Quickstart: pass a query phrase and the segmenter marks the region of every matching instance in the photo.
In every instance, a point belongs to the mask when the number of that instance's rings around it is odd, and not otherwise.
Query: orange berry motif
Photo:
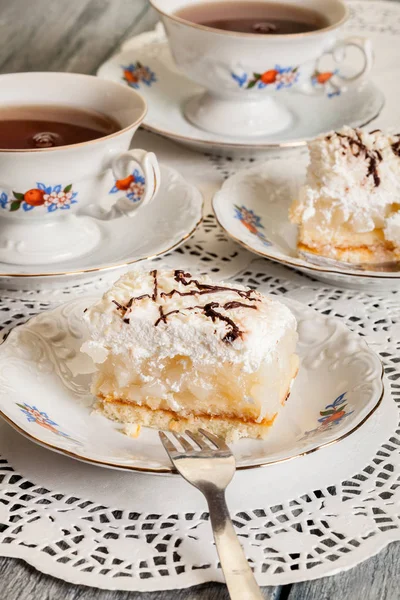
[[[247,208],[243,205],[241,206],[235,205],[235,212],[234,217],[239,220],[240,220],[243,225],[249,232],[257,237],[263,244],[267,246],[271,245],[269,241],[265,237],[264,233],[261,231],[264,227],[261,221],[261,217],[252,210]]]
[[[342,410],[337,412],[325,418],[324,422],[323,420],[323,425],[326,426],[330,423],[333,422],[340,421],[346,413],[344,413],[346,412]]]
[[[260,79],[263,83],[267,85],[275,82],[278,74],[278,72],[276,69],[272,69],[265,72],[261,75]]]
[[[138,78],[129,70],[128,69],[124,69],[123,74],[124,74],[123,76],[127,83],[136,83],[138,82]]]
[[[250,76],[246,73],[241,74],[231,73],[233,79],[238,83],[239,87],[244,88],[248,90],[253,88],[260,89],[270,86],[277,90],[292,87],[297,81],[299,74],[298,66],[292,66],[284,67],[276,64],[275,67],[262,72],[255,72]]]
[[[324,84],[331,79],[334,74],[335,73],[329,72],[321,72],[323,73],[319,73],[316,75],[316,79],[319,84]]]
[[[131,87],[135,89],[140,89],[142,84],[149,87],[157,81],[156,74],[147,66],[143,65],[140,61],[136,61],[136,62],[122,67],[122,79]]]
[[[45,201],[44,200],[45,191],[37,189],[38,188],[34,188],[29,190],[24,194],[24,201],[28,204],[32,206],[38,206],[43,205]]]
[[[251,233],[256,234],[257,234],[257,227],[255,226],[251,223],[244,221],[242,221],[243,224]]]
[[[324,410],[320,411],[320,418],[318,420],[319,425],[316,428],[306,432],[302,439],[306,439],[318,432],[320,432],[329,429],[339,423],[345,418],[352,414],[355,411],[348,411],[347,406],[346,391],[335,399],[333,403],[327,405]]]
[[[116,188],[123,191],[127,190],[134,181],[135,179],[133,175],[132,174],[123,179],[117,180],[115,183]]]

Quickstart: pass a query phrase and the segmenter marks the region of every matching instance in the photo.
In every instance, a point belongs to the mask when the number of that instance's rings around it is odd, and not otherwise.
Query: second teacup
[[[339,0],[299,0],[290,4],[267,0],[233,0],[200,2],[196,0],[149,0],[162,18],[176,63],[188,77],[206,88],[205,93],[189,99],[183,110],[187,119],[202,129],[224,135],[260,136],[276,133],[290,127],[294,117],[280,101],[281,95],[294,90],[309,94],[326,93],[328,97],[341,92],[351,83],[361,80],[372,67],[372,53],[369,41],[363,38],[349,38],[337,41],[349,14],[347,7]],[[297,33],[251,33],[217,28],[218,22],[211,27],[204,23],[187,20],[193,13],[223,15],[226,23],[231,13],[237,12],[240,5],[244,5],[249,18],[259,5],[271,11],[275,19],[282,13],[286,18],[301,11],[320,16],[319,22],[313,30]],[[346,49],[351,46],[357,48],[361,53],[363,63],[358,70],[345,77],[334,68],[327,70],[323,59],[330,56],[334,63],[343,63],[346,56]],[[261,29],[269,24],[260,22]]]
[[[124,215],[133,216],[154,197],[160,184],[159,168],[155,154],[141,150],[129,150],[132,137],[146,115],[146,104],[140,95],[120,84],[85,75],[64,73],[20,73],[0,76],[0,114],[10,113],[2,122],[0,136],[0,261],[20,265],[54,263],[94,251],[102,239],[101,220],[110,220]],[[68,115],[69,110],[75,119],[84,120],[74,128],[66,123],[58,123],[59,131],[65,132],[65,139],[59,137],[53,115]],[[36,127],[34,118],[39,114],[46,114],[45,129],[24,140],[22,135],[24,126],[28,135]],[[103,128],[95,139],[90,139],[85,113],[94,127]],[[5,126],[13,114],[15,130]],[[10,140],[7,147],[7,134]]]

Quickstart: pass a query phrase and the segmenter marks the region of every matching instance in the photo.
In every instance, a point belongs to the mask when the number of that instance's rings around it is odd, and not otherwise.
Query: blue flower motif
[[[13,197],[9,198],[5,192],[0,192],[0,207],[14,212],[22,209],[24,212],[29,212],[36,208],[43,206],[49,212],[53,212],[59,209],[70,209],[71,205],[77,203],[78,192],[72,191],[72,184],[69,184],[64,187],[60,184],[53,186],[47,186],[42,182],[36,182],[36,188],[29,190],[30,194],[26,202],[27,193],[22,193],[17,191],[13,191]]]
[[[8,200],[8,195],[4,192],[3,191],[0,195],[0,207],[4,209],[7,208]]]
[[[140,89],[140,84],[144,83],[143,84],[149,87],[157,81],[155,73],[147,66],[142,65],[138,60],[136,63],[131,63],[126,66],[121,65],[123,72],[123,80],[131,87],[135,89]]]
[[[261,221],[261,217],[256,214],[253,210],[247,208],[243,205],[240,207],[235,204],[235,210],[234,217],[240,220],[250,233],[254,235],[266,246],[271,246],[271,242],[267,240],[264,234],[260,229],[265,229]]]
[[[236,74],[232,72],[231,75],[234,80],[238,83],[241,88],[244,86],[248,79],[248,75],[245,73],[244,73],[241,75]]]
[[[334,71],[321,73],[322,72],[315,71],[311,78],[311,82],[314,87],[324,88],[326,90],[326,94],[328,98],[332,98],[341,95],[341,90],[333,83],[332,78],[339,73],[339,69],[335,69]]]
[[[113,187],[109,190],[109,194],[121,193],[125,193],[125,196],[130,200],[134,202],[138,202],[142,199],[144,192],[145,178],[139,170],[140,169],[134,169],[132,173],[125,178],[121,180],[117,180]],[[117,185],[122,184],[124,185]]]
[[[140,183],[144,185],[145,183],[145,179],[138,169],[135,169],[132,174],[134,178],[135,182]]]
[[[264,228],[261,221],[261,217],[255,213],[252,209],[248,209],[243,205],[240,207],[235,204],[235,217],[243,222],[246,222],[258,228]]]
[[[336,408],[345,402],[345,396],[346,392],[337,397],[332,404],[327,405],[326,408],[327,409],[332,408]]]
[[[46,412],[39,410],[36,406],[32,406],[26,403],[22,404],[18,404],[18,405],[22,412],[26,415],[28,422],[36,422],[40,418],[45,424],[57,427],[57,423],[51,420]]]
[[[240,88],[251,89],[253,88],[262,90],[267,87],[277,90],[291,87],[298,81],[299,75],[298,66],[289,66],[283,67],[277,64],[274,67],[269,69],[264,72],[254,72],[249,75],[246,72],[241,75],[231,72],[231,77],[237,82]]]
[[[51,186],[47,186],[44,184],[40,182],[37,182],[36,184],[38,189],[42,190],[43,191],[47,194],[50,194],[53,190]],[[60,192],[61,190],[61,185],[60,187]]]

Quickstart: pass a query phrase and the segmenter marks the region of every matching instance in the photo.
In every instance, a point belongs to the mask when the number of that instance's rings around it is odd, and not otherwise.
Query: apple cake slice
[[[400,135],[386,135],[378,129],[369,133],[363,130],[345,127],[341,130],[322,136],[309,143],[310,161],[305,182],[290,209],[290,220],[299,226],[298,249],[300,254],[320,262],[319,257],[360,265],[383,265],[389,263],[397,263],[400,259]]]
[[[296,320],[290,310],[278,301],[243,286],[213,283],[207,278],[196,278],[182,270],[152,272],[133,271],[125,274],[99,301],[86,311],[84,317],[90,330],[90,340],[82,347],[95,361],[97,368],[91,390],[98,400],[97,407],[106,417],[128,425],[130,430],[136,432],[143,426],[174,431],[195,430],[202,427],[229,440],[245,437],[260,438],[265,436],[289,394],[292,382],[298,371]]]

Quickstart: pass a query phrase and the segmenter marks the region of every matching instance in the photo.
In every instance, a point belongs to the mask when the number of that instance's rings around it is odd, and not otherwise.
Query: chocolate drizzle
[[[250,305],[236,301],[232,301],[228,302],[222,307],[226,310],[230,310],[241,307],[244,307],[256,310],[258,308],[254,305]]]
[[[348,135],[338,132],[336,134],[339,138],[347,140],[350,149],[353,155],[357,157],[362,153],[364,153],[365,157],[369,162],[368,166],[367,177],[372,175],[375,187],[379,186],[381,182],[378,172],[378,165],[382,160],[382,154],[377,150],[369,150],[362,141],[361,136],[359,131],[355,129],[355,133],[358,139],[355,139]]]
[[[181,312],[178,310],[173,310],[166,313],[163,312],[163,310],[162,306],[159,306],[159,312],[160,316],[154,324],[155,327],[157,327],[160,322],[168,323],[167,322],[167,317],[172,314],[176,314]]]
[[[223,292],[226,291],[231,291],[238,294],[241,298],[245,298],[251,301],[258,301],[258,298],[253,298],[250,296],[256,292],[253,290],[241,290],[234,288],[227,287],[210,284],[201,283],[197,280],[190,278],[192,277],[190,273],[186,273],[181,270],[174,270],[174,279],[179,283],[185,286],[195,285],[197,289],[194,289],[187,292],[181,292],[175,288],[169,292],[162,292],[160,296],[170,298],[176,294],[182,297],[189,296],[193,296],[210,294]]]
[[[122,305],[117,301],[114,299],[111,301],[117,306],[118,310],[120,310],[124,312],[124,314],[127,310],[127,307]]]
[[[158,298],[170,298],[175,294],[182,296],[200,296],[206,294],[211,294],[225,292],[232,292],[238,294],[239,298],[244,298],[251,302],[256,302],[261,300],[256,297],[251,297],[257,293],[253,290],[244,290],[205,283],[201,283],[197,280],[192,278],[191,274],[180,270],[174,270],[174,280],[185,286],[192,285],[196,287],[186,292],[182,292],[175,288],[168,292],[158,292],[158,274],[156,269],[149,273],[153,277],[154,283],[153,292],[151,296],[147,294],[131,298],[126,305],[122,305],[117,301],[113,299],[112,301],[116,306],[121,315],[123,322],[129,324],[130,320],[127,315],[132,308],[134,302],[146,298],[150,299],[154,302],[157,302]],[[231,310],[242,307],[257,310],[257,306],[253,304],[248,304],[238,301],[229,301],[222,305],[218,302],[210,302],[203,305],[191,306],[165,312],[162,305],[158,305],[159,317],[155,322],[153,326],[157,327],[160,323],[167,323],[167,317],[173,314],[181,314],[185,312],[197,310],[201,312],[205,317],[210,318],[213,322],[220,321],[226,323],[228,330],[221,340],[226,343],[232,343],[243,334],[236,323],[229,317],[216,310],[218,308],[225,310]]]
[[[154,285],[152,299],[155,302],[157,300],[158,290],[158,285],[157,270],[154,270],[150,272],[153,277],[154,281]]]
[[[157,300],[158,292],[158,287],[157,270],[153,270],[150,274],[153,276],[154,282],[153,294],[150,296],[149,294],[145,294],[135,297],[130,298],[126,305],[122,305],[117,301],[113,299],[112,301],[122,313],[123,321],[128,324],[130,323],[130,319],[126,317],[126,313],[131,309],[135,301],[138,301],[146,298],[151,299],[155,302]]]
[[[212,302],[206,304],[202,309],[205,316],[211,318],[214,323],[217,320],[223,321],[229,326],[229,330],[221,340],[227,343],[233,343],[236,339],[242,335],[242,333],[237,325],[233,320],[226,316],[216,311],[215,308],[217,308],[221,305],[217,302]]]
[[[398,141],[392,144],[391,147],[393,152],[396,156],[400,157],[400,140],[398,140]]]

